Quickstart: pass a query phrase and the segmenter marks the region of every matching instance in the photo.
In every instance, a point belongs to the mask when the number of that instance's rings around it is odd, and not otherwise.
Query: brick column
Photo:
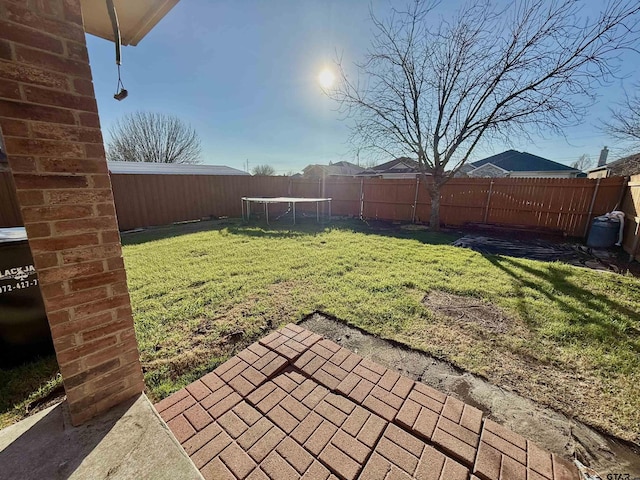
[[[114,405],[143,391],[144,387],[133,323],[110,180],[108,173],[85,39],[79,0],[0,0],[0,121],[21,210],[39,279],[73,423],[79,424]]]

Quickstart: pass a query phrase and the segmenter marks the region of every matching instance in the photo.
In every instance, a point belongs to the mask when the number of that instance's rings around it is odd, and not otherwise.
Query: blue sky
[[[348,127],[335,110],[335,105],[323,96],[316,78],[324,66],[332,64],[337,50],[348,63],[361,59],[369,44],[372,32],[369,17],[369,6],[381,15],[390,8],[390,0],[271,0],[267,2],[254,0],[181,0],[137,47],[123,47],[123,80],[130,96],[120,103],[113,99],[117,81],[113,43],[88,35],[87,39],[101,121],[106,132],[115,119],[136,109],[175,114],[192,125],[202,138],[203,163],[227,165],[243,169],[247,159],[250,167],[260,164],[270,164],[280,173],[300,171],[306,164],[345,160],[355,161],[347,146]],[[638,59],[624,54],[626,80],[600,88],[598,101],[582,125],[565,131],[570,143],[561,138],[535,138],[535,142],[515,141],[513,145],[487,141],[475,157],[480,158],[512,147],[564,163],[570,163],[586,152],[596,160],[602,146],[609,145],[611,159],[623,153],[625,146],[609,138],[598,129],[598,121],[608,115],[608,107],[623,98],[622,86],[629,88],[640,76],[637,69]],[[461,2],[452,1],[438,11],[445,14]]]

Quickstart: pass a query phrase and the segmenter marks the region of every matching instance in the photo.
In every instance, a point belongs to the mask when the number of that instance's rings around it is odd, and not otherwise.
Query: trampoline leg
[[[265,203],[265,208],[266,220],[266,224],[269,225],[269,221],[268,208],[268,203]]]
[[[247,200],[246,206],[247,212],[247,222],[249,221],[250,217],[250,201]]]
[[[296,217],[295,202],[292,203],[293,221],[293,225],[297,224],[296,223]]]
[[[317,216],[316,214],[317,219],[317,223],[319,223],[319,202],[316,202],[317,212]]]

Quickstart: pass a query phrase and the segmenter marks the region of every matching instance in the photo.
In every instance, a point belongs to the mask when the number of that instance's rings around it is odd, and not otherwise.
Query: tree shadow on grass
[[[616,302],[605,295],[588,290],[571,281],[568,277],[576,274],[562,266],[546,265],[544,269],[537,269],[509,257],[485,255],[486,259],[496,267],[512,277],[514,288],[518,297],[518,311],[530,326],[535,326],[529,312],[531,307],[523,300],[527,294],[522,290],[528,288],[535,290],[546,297],[554,306],[571,315],[572,320],[565,327],[564,335],[554,340],[570,343],[577,342],[583,345],[599,345],[609,349],[623,346],[640,354],[640,344],[637,340],[640,332],[632,319],[638,318],[638,312]],[[613,319],[609,312],[625,319],[624,324]],[[566,296],[577,300],[579,307],[562,298]],[[527,278],[517,271],[523,271],[535,277],[535,281]],[[576,328],[573,326],[587,326],[591,328]],[[544,288],[545,285],[553,288]]]

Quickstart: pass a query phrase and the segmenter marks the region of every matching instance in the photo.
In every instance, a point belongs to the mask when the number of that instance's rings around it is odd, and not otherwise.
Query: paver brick
[[[202,383],[204,384],[213,392],[226,385],[224,381],[213,372],[210,373],[201,378]]]
[[[462,441],[475,448],[478,445],[479,435],[474,432],[463,427],[442,416],[438,420],[437,428],[443,430]]]
[[[534,443],[530,441],[527,441],[527,454],[528,468],[536,472],[542,476],[550,479],[553,478],[553,474],[552,457],[550,453],[544,450]]]
[[[578,480],[578,473],[576,468],[570,463],[566,460],[559,457],[554,454],[552,454],[554,476],[554,480]]]
[[[190,395],[186,389],[181,389],[157,403],[155,407],[158,413],[162,413],[162,412]]]
[[[237,441],[240,446],[246,450],[250,449],[253,445],[265,435],[268,431],[274,427],[273,423],[266,418],[262,417],[261,419],[248,429],[239,437]]]
[[[371,414],[365,409],[359,406],[357,406],[352,412],[342,426],[343,430],[351,435],[351,436],[356,437],[360,431]]]
[[[238,357],[243,360],[250,365],[251,365],[260,359],[260,355],[259,355],[254,352],[249,348],[246,348],[237,354]]]
[[[432,438],[433,443],[446,453],[452,456],[457,460],[470,467],[473,466],[476,455],[476,449],[445,431],[437,428]]]
[[[184,414],[187,419],[197,432],[201,430],[212,422],[213,420],[209,414],[204,410],[200,404],[195,404],[195,405],[186,410]]]
[[[516,446],[522,450],[526,450],[526,440],[522,436],[491,420],[487,419],[484,423],[484,430],[488,431],[502,438],[508,442]]]
[[[456,423],[459,423],[461,419],[464,406],[464,403],[458,400],[453,397],[449,396],[446,399],[444,407],[442,413],[443,416]]]
[[[337,430],[337,427],[327,420],[323,420],[322,422],[305,442],[304,447],[314,455],[319,455],[320,453],[329,442]]]
[[[241,395],[245,396],[251,393],[255,389],[254,385],[241,375],[237,375],[237,376],[231,379],[228,383],[233,389]]]
[[[502,459],[500,475],[500,479],[519,480],[526,480],[527,474],[525,466],[509,457],[503,455]]]
[[[465,405],[464,408],[460,423],[461,426],[478,434],[480,434],[482,427],[482,411],[476,408],[469,405]]]
[[[268,456],[285,437],[284,432],[278,428],[274,426],[251,447],[248,451],[249,455],[257,462],[261,462],[264,458]]]
[[[266,380],[266,376],[264,375],[253,367],[249,365],[241,374],[243,377],[256,387],[262,384]]]
[[[436,413],[426,408],[422,408],[414,425],[412,430],[416,432],[423,437],[430,440],[433,437],[439,417]]]
[[[205,409],[209,409],[217,403],[223,400],[229,396],[233,393],[233,389],[225,384],[224,386],[214,391],[208,396],[199,402]]]
[[[418,465],[418,458],[393,442],[385,436],[379,441],[375,451],[377,452],[388,460],[393,464],[400,467],[404,471],[410,475],[413,475]]]
[[[314,409],[315,412],[338,427],[339,427],[346,421],[347,415],[327,401],[327,398],[324,398]],[[327,395],[329,398],[332,394]]]
[[[301,480],[327,480],[331,474],[329,470],[317,460],[314,461],[304,474],[302,475]]]
[[[178,441],[182,443],[191,437],[195,434],[195,430],[191,424],[187,420],[183,415],[178,415],[168,422],[169,427]]]
[[[331,390],[335,390],[340,383],[340,379],[334,377],[325,370],[323,368],[319,368],[311,375],[314,380],[330,389]]]
[[[278,404],[267,413],[268,418],[276,425],[288,434],[289,434],[297,427],[299,423],[298,419],[293,416],[279,405]]]
[[[327,360],[332,357],[332,356],[334,352],[328,349],[324,346],[322,345],[322,341],[321,341],[311,346],[310,351],[321,357],[326,360]]]
[[[229,470],[219,458],[215,458],[203,467],[199,469],[205,480],[236,480],[236,478]]]
[[[239,403],[243,398],[235,392],[233,392],[227,396],[216,403],[207,409],[208,413],[215,419],[220,417],[229,410]]]
[[[190,456],[197,468],[201,468],[208,463],[230,444],[233,440],[223,431],[222,431]]]
[[[409,433],[392,424],[389,424],[385,432],[385,437],[414,455],[419,458],[421,456],[425,443]]]
[[[342,430],[338,430],[330,442],[337,448],[348,455],[357,462],[361,464],[366,460],[371,450],[370,448]]]
[[[280,455],[284,459],[301,475],[310,467],[314,460],[314,459],[311,455],[295,442],[289,438],[285,438],[277,447],[276,450]]]
[[[258,410],[265,414],[277,405],[282,400],[287,396],[287,393],[279,387],[277,387],[260,401],[255,406]]]
[[[321,451],[319,458],[322,462],[341,477],[347,480],[352,480],[356,478],[361,468],[360,464],[349,456],[331,444],[329,444]]]
[[[186,390],[193,396],[196,401],[200,401],[211,393],[211,390],[200,380],[196,380],[198,381],[192,383],[186,387]]]
[[[380,437],[387,424],[383,419],[375,415],[370,415],[362,428],[358,434],[357,439],[369,447],[373,447]]]
[[[236,405],[233,409],[234,413],[240,417],[248,426],[252,426],[259,420],[262,418],[262,415],[256,410],[244,401],[243,401]]]
[[[301,444],[304,444],[311,435],[323,421],[323,418],[316,413],[312,411],[305,417],[291,434],[291,437]]]
[[[329,391],[324,387],[320,385],[316,385],[316,386],[302,401],[303,404],[309,408],[313,409],[325,398]]]
[[[223,375],[224,374],[235,367],[240,363],[245,363],[241,359],[235,356],[220,365],[213,371],[216,375],[224,380]]]
[[[398,411],[398,410],[375,397],[369,394],[361,404],[366,407],[388,421],[392,421],[395,417]]]
[[[444,404],[433,398],[421,392],[414,388],[414,390],[410,392],[408,398],[414,401],[419,404],[423,407],[431,410],[438,414],[442,412]]]
[[[188,395],[172,405],[161,412],[160,413],[161,418],[166,422],[170,421],[170,420],[184,412],[187,409],[196,403],[196,401],[191,395],[187,394]]]
[[[365,360],[363,360],[354,368],[353,373],[358,375],[365,379],[369,380],[370,382],[375,384],[381,379],[381,375],[367,368],[364,364]]]
[[[526,457],[526,451],[513,444],[493,433],[487,430],[482,432],[482,442],[486,443],[495,448],[502,453],[514,459],[520,463],[526,465],[527,462]]]
[[[287,374],[281,374],[277,376],[271,381],[288,393],[290,393],[299,385],[291,379]]]
[[[231,443],[221,452],[219,457],[225,465],[237,478],[242,479],[246,478],[249,474],[256,466],[256,464],[246,452],[235,443]]]
[[[293,467],[276,451],[272,451],[259,466],[266,472],[270,479],[275,480],[286,480],[298,478],[300,476]]]
[[[260,386],[245,399],[249,402],[254,405],[258,403],[276,389],[277,385],[272,382],[268,382]]]
[[[286,396],[280,403],[280,404],[287,412],[295,417],[299,421],[301,421],[309,414],[310,410],[302,403],[290,395]]]
[[[266,473],[259,468],[255,468],[246,478],[246,480],[269,480],[269,478]]]
[[[182,443],[183,448],[188,455],[191,455],[197,451],[203,446],[214,438],[223,431],[222,430],[221,427],[215,423],[210,424],[185,442]]]
[[[230,435],[233,439],[237,439],[241,435],[249,428],[247,424],[238,416],[231,410],[227,412],[221,417],[217,421],[220,426],[224,429],[226,433]]]

